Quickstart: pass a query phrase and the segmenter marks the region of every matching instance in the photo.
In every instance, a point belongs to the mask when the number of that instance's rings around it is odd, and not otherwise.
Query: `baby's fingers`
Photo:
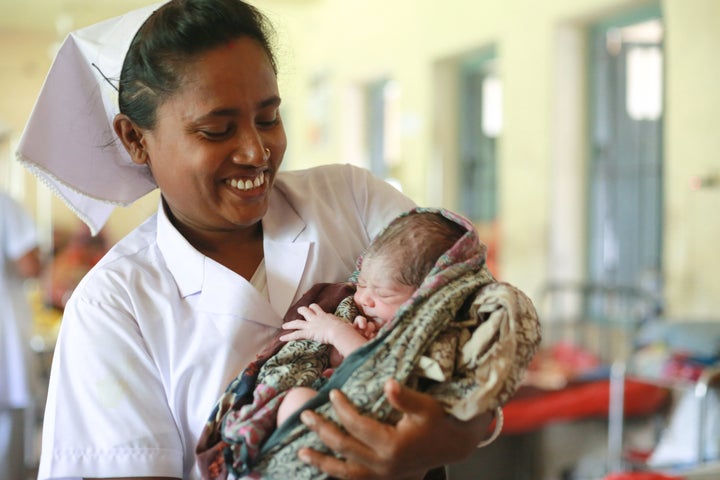
[[[311,312],[317,315],[318,315],[326,313],[318,304],[315,303],[311,303],[308,308]]]
[[[307,339],[307,336],[303,330],[295,330],[285,334],[279,337],[279,340],[284,342]]]
[[[355,327],[361,330],[367,329],[368,323],[367,319],[363,316],[357,315],[359,316],[356,316],[353,323]]]
[[[281,328],[285,330],[297,330],[302,329],[307,326],[306,325],[306,321],[298,319],[299,320],[294,320],[286,322],[287,323],[282,324]]]
[[[313,303],[308,306],[302,306],[297,309],[297,312],[308,321],[313,319],[320,315],[325,313],[322,308],[318,305]]]

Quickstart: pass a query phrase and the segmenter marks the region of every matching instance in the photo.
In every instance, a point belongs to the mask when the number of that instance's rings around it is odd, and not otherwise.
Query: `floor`
[[[36,466],[39,455],[39,449],[35,453],[34,440],[36,429],[27,422],[27,412],[21,409],[14,409],[10,410],[0,410],[0,480],[27,480],[36,478],[37,472]]]
[[[449,468],[449,480],[592,480],[603,477],[606,472],[606,453],[604,431],[595,425],[564,424],[545,428],[541,431],[526,434],[500,437],[495,444],[479,450],[467,461]]]
[[[606,426],[603,420],[588,420],[583,422],[562,423],[546,427],[540,431],[523,435],[509,436],[501,436],[494,444],[479,450],[467,461],[448,467],[448,480],[602,480],[608,475]],[[687,470],[666,471],[667,474],[679,476],[686,480],[720,480],[720,460]],[[642,446],[651,440],[655,427],[651,418],[633,421],[628,440]]]
[[[553,424],[538,431],[520,435],[502,436],[494,443],[487,447],[477,450],[471,458],[464,462],[449,467],[449,480],[601,480],[608,474],[607,422],[603,419],[589,419],[587,420]],[[650,423],[638,422],[632,427],[636,442],[643,442],[652,427]]]

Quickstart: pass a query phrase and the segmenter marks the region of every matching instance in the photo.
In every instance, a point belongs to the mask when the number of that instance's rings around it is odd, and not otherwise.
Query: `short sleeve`
[[[67,307],[52,368],[43,435],[43,456],[38,479],[74,477],[106,477],[161,476],[183,478],[183,447],[176,423],[168,406],[168,399],[154,362],[144,346],[143,338],[135,321],[125,312],[81,298],[72,298]]]
[[[391,184],[375,176],[368,170],[352,166],[348,170],[350,176],[351,190],[355,195],[360,214],[367,229],[368,238],[372,239],[393,219],[400,214],[417,206],[414,202]]]

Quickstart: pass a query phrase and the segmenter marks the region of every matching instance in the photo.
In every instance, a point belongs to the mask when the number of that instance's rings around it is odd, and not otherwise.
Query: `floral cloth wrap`
[[[296,454],[302,446],[330,453],[317,436],[299,421],[301,410],[310,409],[339,424],[327,397],[332,389],[341,389],[362,414],[393,424],[400,418],[383,395],[383,384],[390,378],[431,395],[440,402],[448,413],[461,420],[466,420],[503,404],[514,394],[530,361],[540,342],[540,327],[535,309],[530,299],[515,287],[495,280],[485,265],[486,247],[479,240],[472,224],[464,218],[445,210],[418,208],[412,211],[435,211],[466,228],[467,233],[442,255],[417,291],[401,306],[392,322],[380,329],[377,336],[347,357],[328,378],[330,347],[313,341],[273,342],[230,384],[213,411],[197,445],[197,459],[204,480],[215,480],[251,476],[266,479],[324,479],[328,477],[317,469],[300,461]],[[327,312],[339,305],[335,314],[351,320],[356,314],[351,301],[339,302],[353,293],[352,283],[318,285],[306,294],[286,315],[285,321],[297,318],[296,309],[299,304],[319,303]],[[310,386],[319,393],[275,430],[276,408],[292,386]]]

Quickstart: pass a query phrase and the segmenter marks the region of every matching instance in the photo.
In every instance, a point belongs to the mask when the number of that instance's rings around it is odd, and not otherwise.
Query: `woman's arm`
[[[390,403],[404,414],[397,425],[388,425],[360,415],[349,400],[339,391],[333,391],[330,396],[334,408],[347,433],[311,411],[302,412],[301,419],[311,430],[315,431],[323,442],[343,458],[338,458],[305,448],[299,451],[300,459],[319,468],[331,476],[338,479],[409,480],[421,479],[430,468],[465,460],[485,437],[492,418],[490,413],[481,415],[472,420],[465,422],[456,419],[445,412],[440,404],[430,396],[403,387],[393,379],[385,383],[385,393]]]

